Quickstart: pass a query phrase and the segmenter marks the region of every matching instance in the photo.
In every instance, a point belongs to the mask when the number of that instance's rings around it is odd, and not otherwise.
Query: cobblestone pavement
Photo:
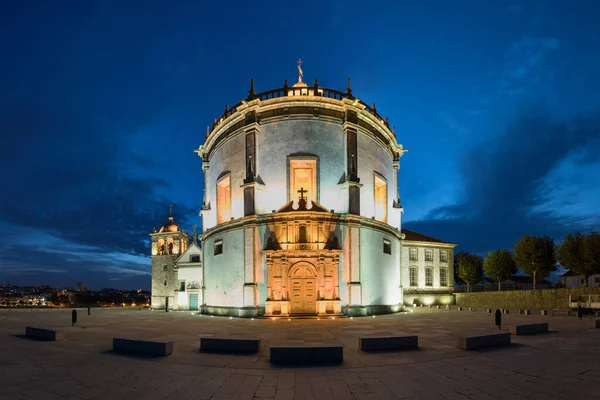
[[[565,316],[503,315],[503,325],[527,322],[549,322],[551,332],[547,334],[513,337],[513,345],[492,350],[464,351],[456,347],[456,334],[495,329],[491,313],[449,310],[417,309],[412,313],[363,318],[309,319],[234,319],[193,315],[189,312],[163,312],[143,310],[93,309],[91,317],[81,309],[77,326],[71,327],[69,310],[24,311],[0,310],[0,399],[80,399],[114,399],[137,398],[146,400],[164,398],[191,399],[549,399],[600,399],[600,329],[591,329],[592,318],[579,319]],[[344,345],[344,361],[342,365],[323,368],[277,368],[270,365],[268,354],[269,342],[281,340],[302,340],[306,342],[336,342]],[[204,335],[256,336],[262,339],[262,352],[257,355],[220,355],[199,353],[199,337]],[[112,337],[151,338],[175,341],[175,350],[171,356],[151,359],[118,355],[111,353]],[[376,333],[386,334],[403,333],[419,335],[420,350],[380,353],[363,353],[358,350],[358,336]],[[57,342],[42,342],[22,338],[25,326],[66,329],[65,339]]]

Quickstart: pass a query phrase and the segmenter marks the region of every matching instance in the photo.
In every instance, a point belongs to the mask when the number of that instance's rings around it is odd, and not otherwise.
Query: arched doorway
[[[316,279],[317,277],[316,270],[310,263],[302,262],[295,265],[290,268],[289,276],[291,309],[290,312],[293,314],[316,314]]]

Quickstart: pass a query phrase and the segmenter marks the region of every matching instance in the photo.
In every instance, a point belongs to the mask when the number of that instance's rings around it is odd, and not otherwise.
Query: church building
[[[368,315],[396,312],[410,304],[448,304],[453,302],[453,255],[455,244],[402,229],[403,208],[398,183],[401,157],[408,151],[397,141],[395,130],[377,111],[375,104],[368,105],[353,95],[349,81],[345,92],[304,83],[300,63],[298,83],[260,93],[255,92],[253,79],[247,97],[232,107],[225,106],[225,113],[208,128],[204,142],[195,152],[201,157],[204,176],[204,196],[201,210],[202,232],[190,238],[172,218],[158,231],[152,232],[152,307],[156,309],[195,310],[208,314],[242,317],[312,315]]]

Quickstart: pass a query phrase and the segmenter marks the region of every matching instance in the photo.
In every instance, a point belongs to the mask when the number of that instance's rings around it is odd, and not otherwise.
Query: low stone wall
[[[506,291],[486,292],[464,293],[455,293],[455,300],[457,305],[465,307],[473,307],[517,309],[569,309],[569,294],[575,297],[580,296],[584,297],[589,294],[600,294],[600,288],[578,288],[570,289],[562,288],[560,289],[520,290]]]

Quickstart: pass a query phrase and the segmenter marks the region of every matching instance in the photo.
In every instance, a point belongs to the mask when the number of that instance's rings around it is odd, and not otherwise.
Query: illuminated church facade
[[[201,248],[194,233],[193,241],[172,219],[152,235],[152,307],[158,309],[197,310],[207,314],[238,316],[367,315],[400,311],[405,303],[446,304],[453,302],[453,252],[456,245],[402,229],[403,210],[398,183],[401,157],[407,150],[397,142],[395,131],[377,112],[375,105],[369,106],[353,95],[349,81],[345,92],[305,84],[300,73],[297,84],[256,94],[253,80],[247,98],[230,108],[207,131],[205,142],[195,152],[201,157],[204,176],[204,197],[200,214],[202,219]]]

